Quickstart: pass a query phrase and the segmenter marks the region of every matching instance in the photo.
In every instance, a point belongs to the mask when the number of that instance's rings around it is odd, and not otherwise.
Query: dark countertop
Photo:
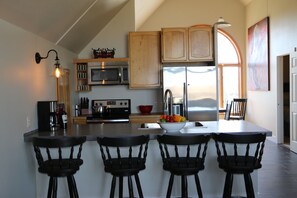
[[[151,139],[154,139],[156,135],[159,135],[164,133],[163,129],[157,128],[141,128],[141,124],[121,123],[115,124],[93,124],[81,125],[75,124],[68,126],[67,130],[47,131],[40,131],[36,130],[24,134],[24,142],[31,142],[33,137],[56,136],[86,136],[88,141],[95,141],[97,137],[104,136],[123,136],[144,135],[148,134],[151,135]],[[181,135],[201,133],[205,134],[216,133],[231,133],[254,132],[263,132],[267,134],[267,136],[271,136],[272,132],[268,130],[251,123],[247,121],[228,121],[222,120],[218,121],[214,121],[202,122],[203,126],[196,127],[194,122],[188,122],[184,129],[177,133]],[[152,124],[153,127],[158,126],[157,124]]]

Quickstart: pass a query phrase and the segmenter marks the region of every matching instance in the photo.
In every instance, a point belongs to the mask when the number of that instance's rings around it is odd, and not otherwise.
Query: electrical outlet
[[[26,120],[27,124],[26,125],[28,129],[31,125],[31,121],[29,117],[27,115]]]

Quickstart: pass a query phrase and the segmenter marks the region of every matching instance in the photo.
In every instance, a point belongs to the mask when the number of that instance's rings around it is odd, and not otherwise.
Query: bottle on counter
[[[76,104],[75,107],[75,117],[79,116],[80,114],[79,105]]]
[[[64,110],[61,117],[62,117],[62,127],[63,129],[67,129],[67,114]]]

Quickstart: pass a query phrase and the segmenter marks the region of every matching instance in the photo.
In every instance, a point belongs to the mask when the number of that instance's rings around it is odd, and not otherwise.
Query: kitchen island
[[[31,143],[33,137],[40,136],[86,136],[88,141],[84,144],[82,156],[84,163],[75,176],[80,197],[89,198],[97,197],[104,198],[109,197],[109,193],[111,182],[111,175],[104,173],[104,168],[96,138],[100,136],[124,136],[146,134],[150,134],[151,140],[149,143],[149,147],[146,165],[146,169],[139,174],[143,190],[144,196],[150,198],[156,198],[165,197],[170,174],[162,170],[162,163],[158,143],[155,139],[156,135],[160,135],[164,133],[163,129],[158,128],[156,124],[134,124],[124,123],[122,124],[101,124],[73,125],[69,126],[67,130],[40,132],[36,131],[25,134],[24,137],[25,142]],[[199,173],[200,180],[203,193],[206,198],[211,198],[222,197],[225,175],[225,173],[219,168],[216,160],[217,156],[214,141],[210,139],[205,162],[205,169]],[[186,127],[177,134],[181,135],[201,133],[205,134],[214,133],[261,132],[266,133],[268,137],[272,135],[271,131],[264,129],[246,121],[227,121],[223,120],[221,121],[201,122],[204,126],[195,126],[195,122],[191,122],[187,123]],[[46,197],[48,182],[48,176],[38,173],[36,163],[36,197]],[[241,176],[234,176],[233,194],[240,195],[245,195],[244,182]],[[68,197],[67,190],[66,180],[60,179],[58,197]],[[189,189],[189,196],[197,198],[194,178],[189,177],[188,181]],[[180,179],[175,178],[172,194],[174,196],[180,196]],[[257,192],[257,170],[252,175],[255,192]],[[126,194],[127,187],[123,190]]]

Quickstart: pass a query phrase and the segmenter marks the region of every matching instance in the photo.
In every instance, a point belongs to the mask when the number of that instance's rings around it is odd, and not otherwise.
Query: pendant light
[[[219,17],[218,21],[213,25],[215,25],[220,28],[230,27],[231,25],[231,24],[227,22],[221,17]]]

